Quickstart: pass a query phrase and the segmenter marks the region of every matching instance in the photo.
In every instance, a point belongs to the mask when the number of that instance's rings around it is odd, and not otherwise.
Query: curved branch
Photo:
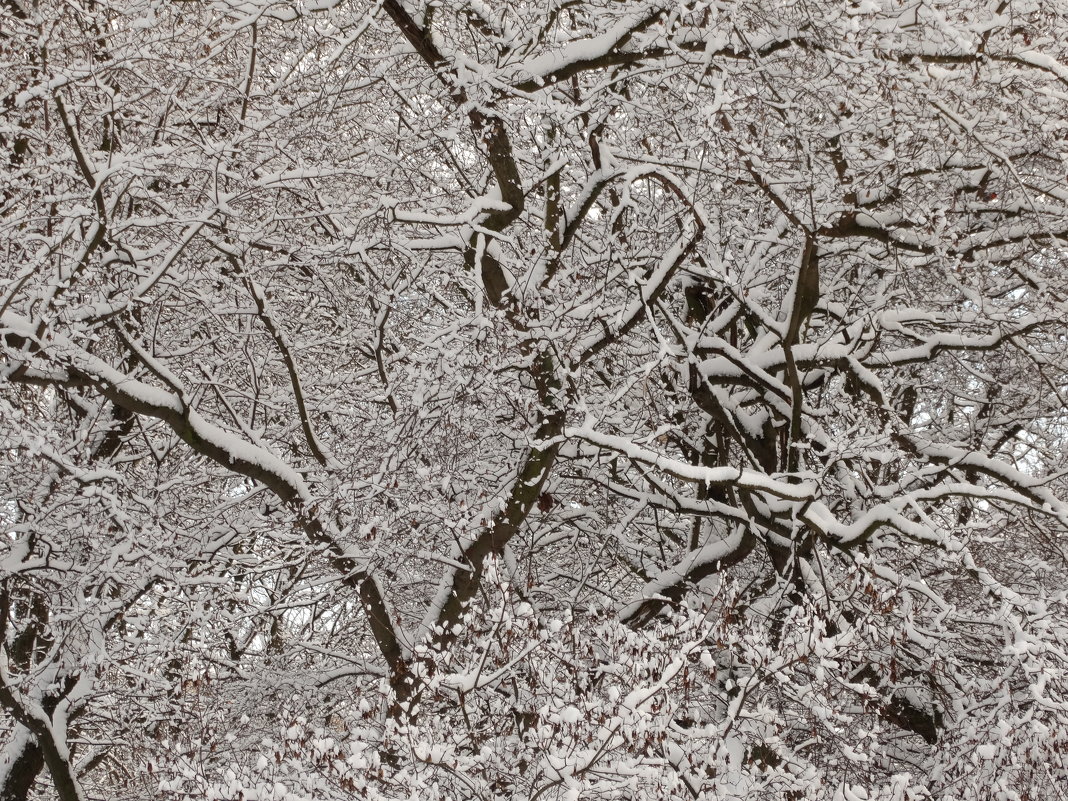
[[[341,574],[341,582],[358,593],[376,643],[391,672],[391,680],[399,698],[403,700],[410,693],[406,648],[365,555],[351,552],[340,543],[336,535],[317,513],[316,500],[300,474],[285,461],[263,448],[250,443],[204,419],[196,410],[189,408],[175,392],[151,386],[128,376],[58,335],[45,339],[38,339],[30,320],[6,312],[0,319],[4,339],[8,344],[28,349],[37,356],[64,365],[63,375],[70,381],[91,386],[114,404],[131,412],[160,420],[169,426],[192,450],[225,468],[266,486],[287,506],[308,541],[322,553],[334,570]],[[18,380],[17,369],[11,377]]]

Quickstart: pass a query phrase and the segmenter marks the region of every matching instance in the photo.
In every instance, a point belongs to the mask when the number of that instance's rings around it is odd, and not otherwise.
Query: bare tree
[[[0,294],[3,572],[0,576],[0,701],[6,713],[0,797],[425,798],[1034,798],[1065,779],[1065,428],[1068,21],[1056,4],[620,2],[155,3],[30,4],[0,5],[2,188]]]

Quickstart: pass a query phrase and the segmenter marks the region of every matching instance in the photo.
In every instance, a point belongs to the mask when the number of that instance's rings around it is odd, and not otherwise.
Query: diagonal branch
[[[192,449],[223,467],[268,487],[295,516],[295,521],[307,539],[342,577],[342,584],[357,592],[379,650],[391,672],[391,681],[400,699],[406,698],[410,692],[406,648],[365,555],[352,552],[341,544],[335,531],[317,514],[316,500],[299,473],[285,461],[263,448],[252,444],[208,421],[184,402],[178,393],[149,385],[130,377],[58,335],[52,335],[45,341],[36,337],[32,321],[6,312],[0,320],[3,339],[6,344],[63,366],[63,371],[51,374],[27,370],[37,383],[71,383],[91,386],[114,404],[131,412],[160,420],[166,424]],[[16,369],[11,374],[12,380],[19,380],[23,371]]]

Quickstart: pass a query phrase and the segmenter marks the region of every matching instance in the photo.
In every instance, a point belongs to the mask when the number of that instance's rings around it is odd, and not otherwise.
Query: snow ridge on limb
[[[814,482],[808,481],[798,484],[772,478],[758,471],[742,468],[693,465],[663,455],[642,447],[629,439],[596,431],[592,426],[565,428],[564,435],[569,438],[574,438],[595,446],[620,453],[637,462],[648,464],[680,479],[714,485],[731,485],[759,492],[784,500],[806,503],[817,497],[818,489]]]
[[[287,505],[310,542],[322,550],[330,563],[342,576],[343,582],[358,591],[373,634],[384,659],[392,669],[399,693],[407,693],[404,666],[407,656],[406,640],[395,627],[393,619],[366,557],[342,545],[329,524],[314,512],[315,498],[300,473],[286,462],[261,446],[255,445],[208,421],[187,404],[180,387],[160,389],[130,377],[61,336],[50,332],[41,338],[36,333],[37,327],[27,318],[6,311],[0,319],[0,328],[6,342],[30,351],[34,358],[59,365],[66,381],[91,385],[110,401],[132,412],[162,420],[194,451],[213,460],[220,465],[266,486]],[[18,381],[20,365],[15,364],[10,377]]]

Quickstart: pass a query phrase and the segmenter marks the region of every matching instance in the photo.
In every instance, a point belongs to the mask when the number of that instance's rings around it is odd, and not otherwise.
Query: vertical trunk
[[[34,783],[44,767],[43,753],[29,730],[20,725],[16,725],[13,737],[0,754],[0,801],[26,801]]]

